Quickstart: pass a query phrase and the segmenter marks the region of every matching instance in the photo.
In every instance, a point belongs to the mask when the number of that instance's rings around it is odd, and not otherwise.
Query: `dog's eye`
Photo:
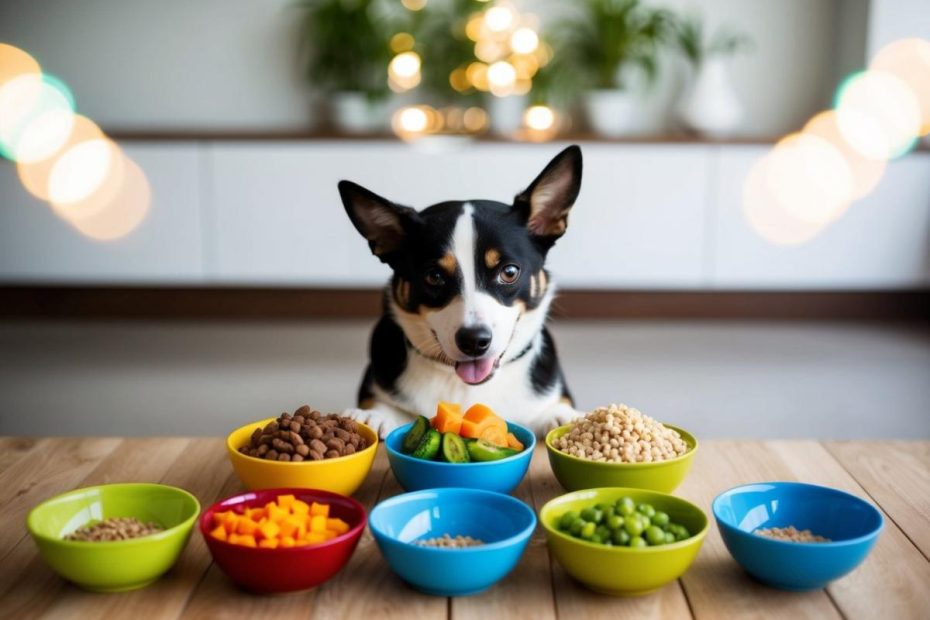
[[[512,284],[516,282],[520,274],[520,268],[514,264],[507,264],[501,269],[498,277],[501,282],[505,284]]]
[[[427,270],[424,277],[425,282],[430,286],[435,287],[442,286],[445,282],[442,272],[437,268],[432,268]]]

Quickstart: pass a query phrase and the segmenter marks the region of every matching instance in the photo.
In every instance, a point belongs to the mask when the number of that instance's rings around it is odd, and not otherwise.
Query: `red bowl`
[[[199,527],[215,563],[237,584],[251,591],[261,593],[278,593],[309,589],[321,584],[333,577],[349,560],[367,523],[365,508],[354,499],[327,491],[295,488],[257,490],[230,497],[214,504],[201,515]],[[291,494],[308,503],[315,501],[330,504],[330,516],[344,520],[350,527],[348,532],[317,545],[274,549],[244,547],[215,539],[208,533],[214,528],[214,513],[229,510],[240,512],[246,508],[260,507],[284,494]]]

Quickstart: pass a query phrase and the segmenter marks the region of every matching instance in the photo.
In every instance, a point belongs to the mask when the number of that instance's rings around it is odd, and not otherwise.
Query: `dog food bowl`
[[[106,592],[126,591],[143,587],[156,580],[173,566],[187,542],[200,508],[197,498],[182,489],[158,484],[133,483],[104,485],[78,489],[49,499],[35,507],[27,516],[27,528],[45,562],[62,577],[88,590]],[[116,517],[133,517],[145,523],[154,521],[163,527],[164,531],[140,538],[118,541],[96,542],[63,540],[63,537],[90,523]]]
[[[697,440],[688,432],[680,428],[666,424],[667,428],[677,431],[690,448],[686,453],[676,458],[659,462],[643,463],[619,463],[597,462],[573,456],[563,452],[555,447],[554,442],[571,429],[572,423],[555,428],[546,435],[545,442],[550,464],[555,476],[563,487],[569,491],[593,488],[616,487],[638,488],[670,493],[683,481],[691,467],[698,444]]]
[[[883,527],[883,516],[873,505],[855,496],[839,490],[815,485],[792,482],[764,482],[735,487],[717,496],[712,505],[715,520],[727,548],[735,560],[752,576],[763,583],[780,589],[801,591],[819,589],[856,568],[866,557],[874,545]],[[790,526],[828,538],[830,542],[800,543],[773,539],[752,533],[757,529]]]
[[[633,596],[649,593],[680,577],[690,566],[697,555],[708,529],[708,519],[701,509],[687,501],[664,493],[632,488],[600,488],[577,491],[560,496],[545,504],[540,511],[540,521],[545,531],[550,551],[568,574],[592,590],[609,595]],[[631,497],[637,504],[645,502],[668,514],[672,521],[687,527],[692,536],[682,541],[656,546],[633,548],[622,546],[609,546],[576,538],[559,530],[557,526],[562,515],[571,510],[578,511],[598,503],[613,503],[625,496]]]
[[[398,575],[416,589],[438,596],[462,596],[481,592],[506,576],[518,563],[535,528],[536,517],[531,507],[510,496],[478,489],[440,488],[398,495],[378,504],[370,514],[370,529],[386,561]],[[461,548],[442,548],[419,546],[414,541],[444,536],[468,536],[486,543],[480,546]]]
[[[535,435],[527,428],[508,421],[508,428],[525,447],[520,453],[497,461],[461,463],[452,463],[419,459],[403,453],[401,447],[403,439],[412,426],[412,422],[392,431],[385,440],[385,445],[391,467],[398,482],[407,491],[447,487],[472,488],[508,494],[518,486],[528,469],[536,444]]]
[[[251,490],[281,488],[301,488],[325,490],[343,495],[352,495],[363,483],[372,465],[378,444],[378,434],[365,424],[358,423],[358,431],[369,444],[365,449],[347,456],[316,461],[282,462],[262,459],[241,454],[238,449],[248,443],[254,430],[263,428],[275,418],[269,418],[242,426],[231,433],[227,439],[227,450],[234,470],[244,485]]]
[[[339,572],[349,560],[355,549],[366,524],[366,514],[363,506],[352,498],[321,490],[291,488],[253,491],[230,497],[211,506],[201,517],[199,527],[215,563],[232,581],[248,590],[259,593],[277,593],[310,589],[327,581]],[[330,505],[330,516],[344,520],[351,528],[345,533],[317,545],[273,549],[243,546],[216,539],[209,534],[214,526],[214,513],[230,510],[238,512],[246,508],[261,507],[284,494],[291,494],[307,503],[316,502]]]

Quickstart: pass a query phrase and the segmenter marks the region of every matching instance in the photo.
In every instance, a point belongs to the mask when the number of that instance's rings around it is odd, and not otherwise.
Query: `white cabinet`
[[[83,236],[68,223],[55,215],[47,205],[28,194],[19,183],[14,165],[4,159],[0,164],[0,281],[28,283],[181,283],[202,281],[203,271],[200,152],[195,144],[161,144],[123,144],[124,150],[144,171],[151,186],[152,204],[146,218],[132,233],[115,241],[96,241]]]
[[[930,284],[930,153],[914,153],[889,165],[879,186],[867,197],[851,205],[843,215],[808,242],[795,246],[774,245],[761,237],[751,228],[742,211],[742,192],[745,179],[750,167],[768,151],[763,147],[728,147],[721,149],[715,191],[715,225],[711,281],[715,287],[734,289],[877,289],[918,287]]]

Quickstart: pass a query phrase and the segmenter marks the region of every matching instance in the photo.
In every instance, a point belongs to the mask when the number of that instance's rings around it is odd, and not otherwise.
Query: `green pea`
[[[661,527],[670,524],[670,518],[668,514],[664,512],[660,511],[656,511],[654,515],[651,518],[652,523]]]
[[[596,530],[596,524],[592,522],[586,522],[581,530],[581,538],[588,540],[592,539],[595,534]]]
[[[637,548],[649,546],[645,539],[640,536],[633,536],[628,543],[631,548]]]
[[[598,544],[602,544],[603,540],[598,534],[594,534],[590,539],[590,542]]]
[[[617,501],[617,512],[623,516],[627,516],[632,515],[635,511],[635,502],[629,497],[624,497]]]
[[[605,525],[599,525],[596,529],[596,535],[600,537],[601,540],[607,540],[610,538],[611,532]]]
[[[628,532],[624,529],[617,529],[612,532],[611,538],[615,545],[626,545],[630,542],[631,537]]]
[[[606,519],[616,514],[616,508],[612,505],[603,505],[603,507],[598,506]]]
[[[570,534],[577,537],[581,537],[581,532],[586,523],[584,520],[579,517],[572,522],[569,528]]]
[[[569,530],[573,522],[579,518],[579,513],[576,511],[569,511],[562,515],[559,521],[559,529],[565,530]]]
[[[659,526],[650,526],[645,532],[645,537],[650,545],[657,545],[664,544],[665,540],[665,533]]]
[[[623,527],[624,519],[622,516],[616,515],[609,515],[605,520],[605,525],[612,530],[616,530]]]
[[[642,521],[633,516],[629,516],[624,519],[624,529],[633,537],[637,537],[644,531],[645,527],[642,522]]]
[[[581,510],[580,516],[587,521],[596,523],[600,523],[603,518],[603,513],[595,507],[589,507]]]
[[[676,538],[679,540],[684,540],[691,537],[691,535],[687,528],[683,526],[678,526],[680,527],[679,534],[676,534]]]
[[[652,525],[652,520],[648,517],[643,515],[639,515],[640,521],[643,524],[644,530]]]
[[[664,536],[665,538],[665,544],[670,544],[675,542],[676,538],[674,534],[670,532],[665,532]]]
[[[638,507],[638,511],[642,514],[650,518],[655,515],[656,511],[650,504],[645,503],[641,503]]]

